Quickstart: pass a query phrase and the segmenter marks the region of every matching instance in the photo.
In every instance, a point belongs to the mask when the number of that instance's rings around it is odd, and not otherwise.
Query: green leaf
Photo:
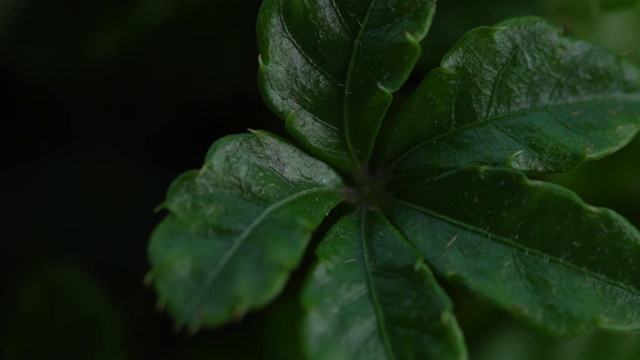
[[[640,331],[640,241],[640,233],[622,217],[610,210],[588,206],[573,193],[559,186],[527,179],[521,172],[503,168],[468,167],[456,170],[416,185],[402,193],[390,213],[393,224],[414,244],[441,275],[458,283],[505,309],[524,322],[556,335],[575,335],[583,333],[594,327],[619,331]]]
[[[350,215],[340,220],[330,231],[317,249],[318,261],[310,277],[303,294],[303,305],[308,312],[305,331],[307,351],[310,359],[456,359],[466,359],[466,352],[461,334],[451,310],[451,302],[438,284],[418,253],[381,214],[373,212]]]
[[[153,233],[148,252],[152,263],[150,277],[154,278],[161,300],[173,314],[178,324],[191,324],[193,331],[202,326],[218,326],[231,319],[237,319],[250,310],[263,306],[280,292],[288,278],[290,271],[298,265],[313,231],[340,199],[337,191],[342,188],[342,182],[333,170],[282,140],[267,132],[230,136],[219,140],[211,147],[202,170],[188,172],[179,177],[170,188],[164,206],[171,212]]]
[[[419,55],[420,49],[419,42],[427,33],[435,8],[435,0],[358,0],[348,1],[326,0],[268,0],[263,3],[258,20],[258,43],[261,55],[259,83],[265,101],[286,123],[287,130],[314,155],[342,169],[349,170],[359,167],[368,160],[382,119],[392,99],[391,93],[395,91],[404,83]]]
[[[386,163],[393,163],[397,172],[420,172],[439,173],[468,163],[506,165],[531,173],[563,172],[575,167],[585,160],[594,160],[612,153],[628,143],[640,128],[640,71],[630,63],[589,42],[560,37],[557,29],[540,19],[528,17],[511,20],[492,27],[479,28],[470,32],[444,58],[442,66],[429,74],[401,112],[386,143],[387,149],[383,157]]]

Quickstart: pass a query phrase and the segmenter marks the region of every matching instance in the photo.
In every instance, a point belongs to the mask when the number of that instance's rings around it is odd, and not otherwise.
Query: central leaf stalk
[[[365,173],[353,177],[355,184],[347,189],[345,195],[345,201],[354,205],[358,210],[363,211],[378,209],[382,209],[386,207],[390,194],[387,188],[388,180],[388,176],[382,172],[375,174]]]

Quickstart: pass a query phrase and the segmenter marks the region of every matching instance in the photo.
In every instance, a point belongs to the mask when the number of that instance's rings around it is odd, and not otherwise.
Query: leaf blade
[[[216,327],[264,305],[282,290],[291,270],[298,265],[311,234],[332,207],[340,201],[338,191],[343,184],[333,170],[280,139],[266,132],[255,133],[223,138],[213,145],[201,170],[188,172],[176,180],[169,190],[164,206],[171,212],[153,233],[149,247],[149,257],[152,263],[151,275],[155,278],[156,289],[175,317],[179,325],[190,325],[194,330],[202,326]]]
[[[451,311],[451,303],[419,256],[382,215],[372,212],[349,215],[338,222],[329,232],[317,250],[319,261],[307,283],[303,295],[303,305],[308,313],[305,330],[307,352],[312,359],[394,359],[417,358],[462,359],[466,357],[462,336]]]
[[[312,1],[302,0],[291,1],[269,0],[262,5],[258,21],[258,40],[261,57],[259,84],[264,99],[277,114],[286,120],[287,130],[313,154],[333,165],[345,170],[357,169],[368,160],[383,116],[391,100],[391,93],[399,88],[417,60],[420,50],[418,41],[426,35],[435,9],[435,2],[431,0],[408,1],[404,0],[362,0],[346,2],[331,0]]]
[[[587,206],[575,194],[558,186],[529,180],[520,172],[508,169],[468,167],[422,183],[404,194],[399,206],[392,209],[391,220],[401,231],[425,256],[430,263],[440,274],[470,289],[513,314],[519,320],[556,335],[577,335],[596,327],[619,331],[640,330],[640,283],[634,274],[640,273],[640,233],[623,218],[609,210]]]
[[[594,160],[610,154],[628,143],[640,129],[640,71],[630,63],[591,43],[559,36],[558,30],[538,18],[517,18],[490,28],[479,28],[468,33],[446,56],[441,67],[428,75],[397,119],[394,130],[387,141],[390,150],[383,156],[389,164],[394,162],[399,172],[442,172],[468,163],[506,165],[531,173],[564,172],[587,160]]]

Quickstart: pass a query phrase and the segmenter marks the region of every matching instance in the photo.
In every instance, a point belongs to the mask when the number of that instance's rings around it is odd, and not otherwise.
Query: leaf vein
[[[257,226],[273,212],[290,202],[307,195],[320,192],[329,192],[334,190],[322,187],[316,187],[299,192],[281,200],[265,208],[265,210],[251,222],[241,234],[235,239],[230,247],[226,251],[218,263],[209,271],[201,288],[200,295],[195,298],[190,308],[192,312],[199,306],[204,298],[204,295],[209,289],[215,280],[225,267],[241,245],[249,236]]]
[[[329,2],[333,10],[346,33],[350,36],[353,36],[351,30],[344,19],[341,12],[340,12],[338,7],[334,0],[329,0]]]
[[[450,224],[468,231],[485,236],[494,241],[511,247],[525,253],[535,255],[579,273],[621,289],[637,296],[640,296],[640,291],[632,288],[623,283],[610,279],[595,272],[582,267],[579,267],[554,256],[542,252],[512,241],[502,236],[491,233],[485,230],[464,222],[454,219],[421,206],[420,206],[397,199],[392,200],[400,205],[423,213],[427,215],[444,221]]]
[[[525,144],[523,140],[510,133],[495,122],[491,122],[498,131],[502,133],[506,136],[512,139],[522,146],[522,147],[530,152],[530,153],[535,154],[535,150],[534,152],[529,145]]]
[[[297,108],[297,110],[306,114],[314,121],[334,131],[338,131],[339,129],[333,125],[326,122],[314,114],[303,108],[296,103],[291,101],[281,93],[273,84],[271,78],[268,74],[265,74],[266,80],[267,80],[272,91],[279,97],[281,101],[287,103],[292,108]],[[285,120],[291,116],[296,114],[296,110],[291,110],[288,115],[284,116]]]
[[[352,94],[352,79],[358,56],[358,49],[361,45],[362,38],[364,34],[377,0],[372,0],[368,8],[356,38],[353,43],[353,48],[349,65],[347,71],[344,92],[343,115],[346,143],[353,161],[358,166],[360,166],[350,135],[350,126],[347,126],[347,122],[350,117],[348,102],[349,94]]]
[[[551,103],[556,93],[560,87],[563,83],[569,76],[580,68],[579,66],[575,66],[582,58],[588,55],[594,51],[590,50],[584,54],[583,57],[574,56],[571,60],[570,64],[566,68],[564,72],[559,76],[557,76],[556,80],[551,90],[547,99],[547,103]]]
[[[364,258],[365,271],[366,273],[368,286],[371,294],[371,298],[376,316],[376,321],[378,325],[379,334],[381,338],[385,352],[389,360],[395,359],[391,346],[389,338],[387,333],[384,314],[383,313],[381,307],[375,288],[370,261],[370,255],[366,241],[365,222],[366,213],[362,213],[361,218],[361,242]]]
[[[505,62],[504,62],[496,75],[495,79],[492,86],[490,98],[485,111],[485,119],[491,115],[496,97],[497,90],[499,85],[503,83],[503,79],[508,66],[511,62],[518,54],[521,50],[521,48],[517,46],[514,46]]]
[[[634,93],[608,98],[596,98],[590,99],[586,98],[579,101],[567,103],[559,105],[547,106],[537,108],[518,111],[491,118],[487,118],[468,124],[455,128],[444,133],[427,139],[410,148],[394,160],[390,166],[390,169],[398,165],[403,160],[412,154],[429,145],[436,142],[441,139],[466,130],[482,126],[488,123],[495,123],[501,121],[506,121],[511,120],[520,116],[541,112],[546,112],[568,108],[580,105],[598,105],[613,102],[624,104],[640,104],[640,93]]]
[[[302,56],[311,66],[317,70],[326,78],[335,84],[339,86],[340,85],[339,81],[332,76],[324,69],[314,61],[298,43],[293,35],[292,35],[284,18],[283,12],[282,10],[277,13],[279,13],[280,20],[283,29],[287,37]],[[284,0],[280,0],[280,5],[281,9],[282,9]]]

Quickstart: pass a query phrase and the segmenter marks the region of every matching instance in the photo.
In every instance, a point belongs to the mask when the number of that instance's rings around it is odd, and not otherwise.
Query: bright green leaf
[[[439,359],[465,359],[466,353],[461,334],[451,310],[452,305],[417,252],[382,215],[373,212],[350,215],[340,220],[329,232],[317,250],[319,260],[303,294],[303,305],[308,311],[305,336],[309,359]]]
[[[399,116],[387,142],[385,157],[387,163],[393,163],[397,172],[441,172],[467,163],[505,165],[532,173],[563,172],[575,167],[585,160],[597,159],[612,153],[628,143],[640,128],[640,71],[630,63],[592,43],[559,36],[558,30],[539,18],[519,18],[491,27],[478,28],[465,36],[445,57],[440,68],[429,74]]]
[[[312,232],[340,200],[337,192],[342,186],[340,178],[327,166],[305,154],[297,148],[266,132],[231,136],[218,140],[210,149],[202,170],[185,173],[173,183],[163,206],[171,212],[153,233],[149,248],[149,256],[152,263],[151,273],[160,297],[179,324],[190,324],[194,330],[203,325],[217,326],[231,319],[243,316],[247,311],[263,306],[280,292],[288,278],[290,271],[298,266]]]
[[[275,112],[285,120],[288,131],[314,155],[342,169],[352,169],[367,161],[382,119],[392,99],[391,93],[395,91],[404,83],[419,55],[420,49],[419,42],[427,33],[435,8],[435,0],[360,0],[348,1],[326,0],[268,0],[263,3],[258,20],[258,40],[261,56],[259,81],[263,97]]]
[[[640,248],[640,233],[622,217],[610,210],[588,206],[573,193],[559,186],[527,179],[521,172],[503,168],[463,168],[423,182],[401,194],[391,212],[392,222],[422,253],[433,267],[442,275],[464,286],[510,312],[520,320],[557,335],[577,335],[595,327],[619,331],[640,331]]]

